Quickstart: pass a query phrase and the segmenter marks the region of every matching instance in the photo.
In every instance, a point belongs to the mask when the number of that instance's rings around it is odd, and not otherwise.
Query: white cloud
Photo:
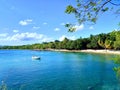
[[[13,30],[14,34],[15,33],[19,32],[19,30]]]
[[[76,28],[76,31],[81,30],[85,29],[84,28],[84,24],[80,24],[82,25],[76,25],[72,27]]]
[[[49,23],[44,22],[43,25],[47,25]]]
[[[1,32],[0,37],[5,37],[9,34],[7,33],[2,33]]]
[[[74,36],[70,36],[62,35],[59,39],[59,41],[63,41],[66,37],[67,38],[71,40],[75,40],[77,38]]]
[[[45,42],[55,41],[52,39],[54,38],[50,38],[46,36],[40,41]]]
[[[14,36],[9,37],[10,41],[28,41],[41,39],[43,36],[42,34],[33,33],[25,32],[27,33],[23,33],[12,35]]]
[[[90,26],[89,29],[92,30],[95,28],[92,26]]]
[[[60,28],[55,28],[54,31],[60,31]]]
[[[68,38],[71,40],[75,40],[77,38],[74,36],[69,36]]]
[[[59,41],[63,41],[66,37],[67,36],[63,35],[59,38]]]
[[[66,24],[64,23],[59,24],[64,26]]]
[[[20,25],[25,26],[31,24],[33,20],[31,19],[27,19],[25,20],[21,20],[19,23]]]
[[[43,42],[47,42],[52,40],[52,38],[47,37],[47,36],[42,34],[32,33],[27,32],[25,33],[18,33],[11,36],[9,35],[0,34],[2,36],[4,36],[4,38],[0,38],[0,41],[34,41]]]
[[[33,26],[33,29],[39,29],[41,27],[35,26]]]

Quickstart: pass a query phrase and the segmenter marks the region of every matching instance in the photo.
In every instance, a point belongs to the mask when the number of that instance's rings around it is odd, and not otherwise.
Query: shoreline
[[[88,49],[86,50],[81,50],[81,52],[90,53],[105,54],[109,54],[120,55],[120,51],[116,50],[96,50]]]
[[[103,48],[102,50],[93,50],[93,49],[86,49],[86,50],[67,50],[67,49],[46,49],[45,51],[57,51],[57,52],[84,52],[84,53],[96,53],[96,54],[116,54],[116,55],[120,55],[120,50],[104,50]],[[43,51],[44,51],[44,50]]]
[[[98,49],[95,50],[93,49],[78,50],[74,50],[60,49],[0,49],[1,50],[29,50],[42,51],[50,51],[63,52],[81,52],[88,53],[101,54],[109,54],[120,55],[120,50],[112,50]]]

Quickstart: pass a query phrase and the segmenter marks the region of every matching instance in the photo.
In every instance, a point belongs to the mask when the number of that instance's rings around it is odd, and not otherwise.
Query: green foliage
[[[95,49],[99,48],[98,42],[98,38],[99,39],[97,35],[96,36],[90,35],[90,43],[87,44],[87,48],[91,49],[91,48]]]
[[[106,35],[107,34],[101,33],[103,34],[99,34],[99,38],[98,43],[101,47],[106,49],[105,45]]]
[[[107,7],[101,10],[104,12],[105,12],[109,10],[109,8]]]
[[[114,43],[114,48],[116,49],[120,49],[120,31],[116,31],[115,35],[116,35],[115,39],[116,39]]]
[[[119,64],[120,66],[120,56],[117,56],[113,58],[113,60],[115,64]]]
[[[114,67],[113,70],[115,71],[116,75],[116,76],[120,82],[120,56],[115,56],[113,59],[114,63],[118,65]]]
[[[115,41],[114,44],[114,48],[116,49],[120,49],[120,41]]]
[[[47,49],[63,49],[74,50],[89,49],[104,49],[102,48],[107,49],[118,49],[119,51],[120,47],[120,31],[113,31],[107,34],[102,33],[97,35],[90,35],[90,37],[88,38],[81,38],[74,40],[70,40],[67,38],[66,38],[62,41],[55,40],[54,42],[48,42],[38,43],[30,45],[13,46],[4,46],[0,47],[0,49],[38,49],[42,50]]]
[[[117,79],[120,81],[120,67],[114,67],[113,70],[115,71]]]
[[[103,48],[105,48],[104,41],[102,41],[101,37],[98,41],[98,44]]]
[[[69,14],[77,12],[76,11],[76,10],[72,5],[68,5],[65,11],[65,13]]]
[[[110,32],[112,33],[104,34],[103,33],[98,35],[99,37],[98,44],[103,48],[108,49],[112,49],[114,44],[115,39],[115,35],[114,32]]]
[[[77,29],[74,27],[74,25],[68,23],[64,25],[66,26],[64,27],[67,27],[69,32],[73,32]]]
[[[72,4],[74,5],[68,5],[66,8],[65,13],[70,14],[74,14],[76,19],[79,24],[85,23],[89,23],[87,22],[94,24],[97,22],[98,16],[102,14],[103,13],[104,13],[109,10],[111,10],[109,9],[114,7],[112,6],[116,6],[120,5],[120,4],[116,4],[114,0],[77,0],[76,3],[76,5]],[[76,31],[75,28],[71,28],[75,25],[73,24],[69,24],[67,27],[69,31],[74,32],[72,31]],[[116,12],[116,14],[120,14],[120,10],[119,8]],[[108,4],[113,4],[111,5],[106,5]]]
[[[91,22],[96,23],[97,18],[93,18],[92,17]]]
[[[91,2],[91,0],[89,4],[94,7],[95,5],[96,7],[96,3],[95,2]]]

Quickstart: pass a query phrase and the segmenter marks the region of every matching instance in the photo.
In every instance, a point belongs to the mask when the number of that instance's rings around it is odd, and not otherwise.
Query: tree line
[[[91,35],[87,38],[81,38],[81,37],[75,40],[71,40],[67,38],[66,38],[62,41],[56,40],[52,42],[47,42],[39,43],[28,45],[11,46],[1,46],[0,49],[38,49],[42,50],[49,49],[60,49],[75,50],[91,49],[110,49],[119,50],[120,48],[120,33],[119,29],[118,31],[116,31],[115,30],[111,32],[106,34],[107,33],[103,33],[96,35]]]

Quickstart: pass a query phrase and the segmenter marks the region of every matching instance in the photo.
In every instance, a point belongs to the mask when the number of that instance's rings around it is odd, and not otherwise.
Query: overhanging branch
[[[119,4],[115,3],[114,3],[110,1],[111,4],[116,6],[120,6],[120,2]]]

